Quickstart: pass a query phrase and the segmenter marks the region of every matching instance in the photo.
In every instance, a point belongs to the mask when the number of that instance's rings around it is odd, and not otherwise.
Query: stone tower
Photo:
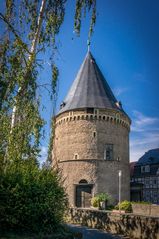
[[[121,184],[121,200],[129,200],[129,194],[130,190],[129,185],[130,181],[129,177],[129,143],[130,119],[123,109],[121,103],[117,101],[95,61],[95,60],[90,52],[88,52],[75,79],[67,96],[60,106],[61,108],[55,119],[55,133],[53,145],[53,165],[61,168],[66,190],[68,194],[70,205],[80,207],[90,207],[90,198],[97,193],[104,192],[111,194],[114,204],[118,202],[119,192],[118,185],[118,173],[120,169],[122,171]]]

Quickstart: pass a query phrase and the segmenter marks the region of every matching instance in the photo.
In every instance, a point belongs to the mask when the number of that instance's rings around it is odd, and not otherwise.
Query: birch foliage
[[[60,28],[64,20],[66,8],[66,0],[5,0],[5,9],[0,14],[0,22],[2,27],[0,39],[0,158],[1,166],[5,167],[12,162],[31,159],[36,161],[39,153],[39,145],[42,134],[42,129],[44,122],[40,114],[40,110],[41,102],[37,95],[39,75],[39,69],[42,65],[39,60],[39,59],[48,48],[51,56],[55,54],[57,49],[56,38],[60,30]],[[75,5],[75,11],[74,24],[75,32],[80,35],[81,21],[87,12],[91,12],[90,30],[89,31],[88,38],[90,39],[96,19],[96,0],[76,0]],[[50,81],[52,92],[51,91],[52,96],[55,96],[57,91],[57,81],[59,73],[56,65],[52,57],[49,60],[50,70],[52,73],[52,77]]]

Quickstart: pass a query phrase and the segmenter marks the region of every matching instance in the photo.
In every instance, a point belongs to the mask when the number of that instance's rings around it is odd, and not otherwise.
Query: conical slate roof
[[[109,86],[101,72],[95,61],[95,60],[90,52],[88,52],[72,85],[64,101],[62,102],[60,111],[58,112],[59,114],[63,112],[72,110],[76,109],[87,108],[101,108],[106,109],[108,109],[106,108],[119,110],[123,112],[121,105],[118,103]]]

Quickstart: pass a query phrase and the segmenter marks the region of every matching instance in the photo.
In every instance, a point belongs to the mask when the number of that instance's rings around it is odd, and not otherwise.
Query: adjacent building
[[[117,101],[91,53],[88,52],[74,81],[65,99],[61,104],[61,108],[55,118],[55,132],[53,146],[53,166],[60,168],[69,200],[71,206],[84,207],[89,207],[91,197],[100,192],[108,192],[112,197],[112,203],[116,204],[119,198],[118,175],[119,170],[122,170],[121,189],[121,200],[130,200],[130,188],[129,157],[129,143],[130,119],[123,109],[121,103]]]
[[[134,201],[143,201],[150,202],[154,204],[159,204],[159,148],[155,148],[157,149],[152,149],[147,152],[133,165],[131,163],[131,200]]]

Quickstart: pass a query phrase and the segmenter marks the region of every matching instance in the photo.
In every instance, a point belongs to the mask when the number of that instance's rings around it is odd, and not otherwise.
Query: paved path
[[[95,229],[85,227],[78,225],[68,224],[69,228],[71,228],[71,230],[77,232],[81,232],[83,235],[82,239],[128,239],[128,237],[124,237],[115,235],[102,231]]]

